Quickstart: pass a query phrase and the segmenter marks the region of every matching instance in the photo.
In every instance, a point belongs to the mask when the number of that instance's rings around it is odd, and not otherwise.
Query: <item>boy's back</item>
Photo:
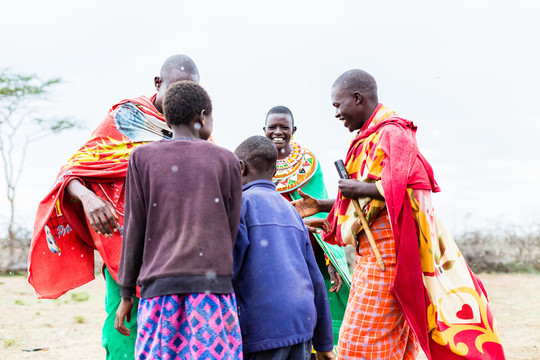
[[[299,214],[276,190],[272,182],[267,180],[257,180],[249,183],[243,187],[242,209],[239,229],[234,252],[234,269],[233,284],[237,298],[244,350],[245,354],[288,346],[308,341],[313,337],[314,347],[332,349],[332,339],[331,322],[324,283],[315,261],[308,233]]]
[[[237,230],[241,197],[241,175],[237,157],[231,152],[200,139],[171,139],[144,145],[132,151],[127,177],[126,208],[132,209],[126,216],[124,244],[129,250],[125,254],[119,284],[134,289],[135,271],[140,268],[138,280],[141,284],[141,296],[145,298],[163,295],[165,287],[169,294],[202,292],[223,293],[232,292],[231,280],[232,268],[232,250]],[[142,251],[142,265],[135,260],[139,258]]]

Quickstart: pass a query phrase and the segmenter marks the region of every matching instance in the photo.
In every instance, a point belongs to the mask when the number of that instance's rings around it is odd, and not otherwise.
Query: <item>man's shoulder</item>
[[[138,105],[146,107],[157,112],[157,110],[154,105],[153,100],[155,99],[155,95],[151,97],[147,97],[147,96],[142,95],[140,96],[131,98],[127,98],[119,101],[115,104],[112,106],[112,110],[116,110],[115,109],[120,107],[127,106],[127,107],[135,105],[136,106]]]

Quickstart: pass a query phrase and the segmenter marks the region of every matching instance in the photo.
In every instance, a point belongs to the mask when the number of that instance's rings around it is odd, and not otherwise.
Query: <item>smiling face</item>
[[[266,120],[266,125],[263,129],[267,138],[271,139],[278,152],[278,158],[281,159],[285,158],[290,152],[290,141],[292,136],[296,130],[296,127],[292,125],[292,117],[288,114],[273,113],[275,114],[269,114]]]
[[[362,95],[358,92],[353,92],[339,85],[335,85],[332,89],[331,97],[332,103],[335,109],[335,117],[342,121],[344,126],[351,132],[362,128],[366,120],[365,116],[367,103]]]

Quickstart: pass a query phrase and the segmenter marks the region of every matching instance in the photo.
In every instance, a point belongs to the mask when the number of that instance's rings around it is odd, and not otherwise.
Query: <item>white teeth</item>
[[[283,141],[283,138],[273,138],[274,143],[275,142],[279,142]]]

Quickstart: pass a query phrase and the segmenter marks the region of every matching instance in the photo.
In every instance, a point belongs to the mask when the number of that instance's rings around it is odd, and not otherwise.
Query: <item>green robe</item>
[[[135,344],[137,336],[137,320],[138,298],[134,296],[134,302],[131,314],[131,322],[125,322],[126,326],[131,332],[129,337],[120,334],[115,328],[115,318],[118,307],[122,298],[120,294],[120,288],[118,284],[111,275],[108,269],[104,266],[103,271],[105,277],[106,283],[105,308],[107,315],[102,331],[102,345],[106,351],[106,359],[111,360],[134,359]]]
[[[314,237],[320,248],[314,249],[317,262],[324,278],[327,289],[329,303],[331,312],[334,337],[334,344],[337,345],[339,336],[339,332],[345,311],[351,283],[351,277],[346,260],[344,249],[336,245],[331,245],[322,241],[320,235],[316,234],[309,234]],[[322,170],[319,163],[317,169],[309,181],[300,189],[305,193],[317,199],[327,199],[328,196],[324,182]],[[325,262],[324,254],[328,255],[327,256],[342,276],[343,284],[339,292],[328,292],[331,286],[330,279]],[[302,199],[297,190],[287,194],[290,199],[295,200]],[[320,213],[313,216],[313,218],[326,218],[328,213]]]

